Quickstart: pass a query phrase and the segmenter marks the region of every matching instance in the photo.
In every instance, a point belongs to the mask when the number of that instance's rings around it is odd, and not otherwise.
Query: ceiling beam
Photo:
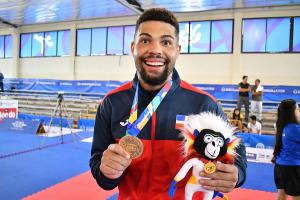
[[[124,6],[128,8],[134,12],[140,15],[141,14],[144,12],[144,9],[142,8],[140,3],[135,0],[117,0],[117,2],[118,2]]]
[[[0,22],[3,24],[5,24],[9,26],[14,28],[18,28],[19,27],[15,24],[9,22],[0,18]]]

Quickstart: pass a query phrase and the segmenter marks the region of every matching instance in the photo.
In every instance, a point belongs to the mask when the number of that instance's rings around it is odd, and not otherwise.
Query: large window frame
[[[217,20],[210,20],[192,21],[184,21],[184,23],[189,23],[189,31],[188,36],[189,40],[188,47],[188,52],[180,53],[183,54],[231,54],[233,53],[234,41],[234,19],[219,19]],[[227,51],[217,52],[212,51],[212,34],[213,36],[212,26],[213,22],[218,22],[221,21],[231,21],[232,26],[231,29],[231,51]],[[210,27],[209,34],[209,51],[205,52],[191,52],[191,47],[190,43],[191,39],[191,25],[192,23],[196,23],[198,22],[209,22],[209,29]]]
[[[58,45],[59,39],[58,41],[59,33],[61,32],[68,31],[70,35],[70,29],[64,29],[62,30],[42,31],[36,32],[31,32],[21,33],[20,36],[20,40],[19,47],[20,45],[19,52],[19,57],[22,58],[34,58],[51,57],[63,57],[70,56],[71,52],[71,50],[69,55],[58,55],[59,51],[58,50]],[[45,39],[43,41],[43,51],[42,55],[33,55],[33,40],[34,34],[38,34],[36,33],[42,33],[44,38],[46,38],[45,37],[46,33],[56,33],[55,36],[56,36],[55,41],[55,55],[46,55],[45,50],[46,48],[45,43]],[[31,35],[30,48],[30,56],[22,56],[22,36],[27,34]],[[69,37],[70,42],[71,41],[71,37]],[[69,48],[71,48],[70,46]]]
[[[243,54],[283,54],[296,53],[300,53],[300,51],[294,51],[293,48],[294,30],[294,18],[300,18],[299,16],[281,16],[277,17],[270,17],[252,18],[243,18],[241,22],[241,48],[240,52]],[[267,37],[268,23],[268,19],[274,19],[277,18],[288,18],[290,19],[289,34],[288,50],[286,51],[267,51],[267,43],[268,39]],[[243,32],[244,34],[243,26],[244,20],[257,20],[260,19],[266,20],[265,27],[265,35],[266,39],[265,42],[265,46],[264,51],[244,51],[244,37]]]

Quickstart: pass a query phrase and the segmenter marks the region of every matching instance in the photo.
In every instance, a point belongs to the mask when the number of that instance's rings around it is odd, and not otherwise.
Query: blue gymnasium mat
[[[89,170],[89,166],[88,166],[90,155],[91,143],[81,142],[69,142],[73,139],[68,135],[64,137],[66,143],[52,146],[6,157],[0,159],[0,200],[10,200],[19,199],[51,186],[60,182]],[[35,146],[39,147],[42,138],[35,136],[37,139],[32,138],[32,135],[24,134],[5,135],[1,133],[0,141],[1,153],[6,152],[6,153],[18,151],[23,151],[27,148],[31,148]],[[57,136],[56,138],[46,138],[46,145],[51,142],[61,142]],[[92,133],[84,133],[81,135],[92,136]],[[5,137],[7,144],[5,144],[3,140]]]

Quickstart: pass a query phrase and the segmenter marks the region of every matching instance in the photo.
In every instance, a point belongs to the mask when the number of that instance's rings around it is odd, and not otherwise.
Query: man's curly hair
[[[146,10],[139,18],[136,23],[135,35],[140,25],[141,24],[148,21],[161,21],[167,23],[171,25],[175,28],[175,34],[178,39],[179,37],[179,25],[177,20],[174,14],[166,9],[164,8],[153,8]]]

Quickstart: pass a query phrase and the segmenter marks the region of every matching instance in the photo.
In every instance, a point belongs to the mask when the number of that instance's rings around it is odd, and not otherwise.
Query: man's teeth
[[[148,62],[144,62],[148,65],[157,66],[161,66],[165,64],[162,62],[152,62],[146,61]]]

